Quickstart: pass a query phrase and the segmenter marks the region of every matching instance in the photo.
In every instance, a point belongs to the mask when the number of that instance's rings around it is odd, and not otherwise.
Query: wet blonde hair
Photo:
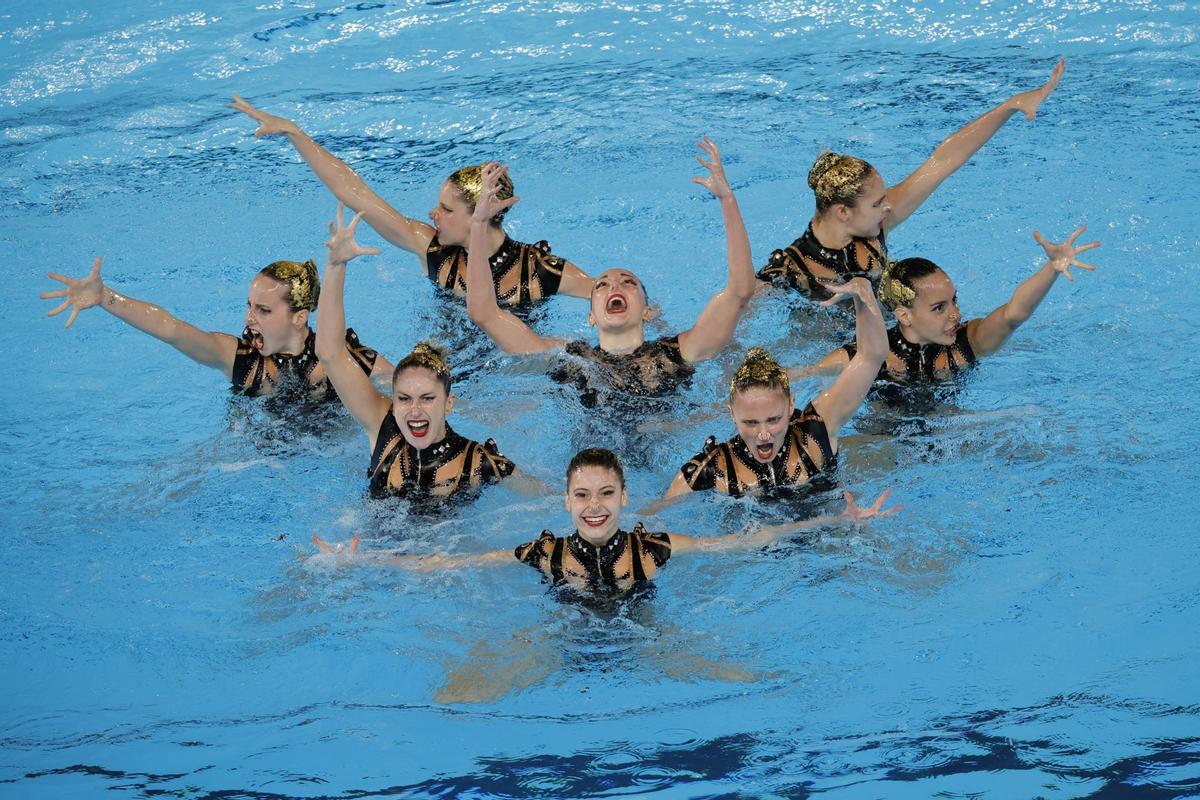
[[[421,368],[432,372],[442,385],[448,395],[450,393],[451,381],[450,369],[446,359],[447,351],[432,341],[425,341],[417,344],[410,353],[398,362],[393,372],[392,381],[393,388],[398,377],[405,370],[411,368]]]
[[[736,396],[750,388],[761,387],[781,390],[787,398],[791,396],[790,381],[787,372],[769,353],[765,348],[757,346],[750,349],[731,380],[729,390],[729,401],[731,405]]]
[[[893,310],[899,307],[911,308],[915,302],[917,295],[914,283],[918,280],[943,270],[937,265],[928,259],[914,257],[896,261],[888,261],[884,268],[878,290],[878,296],[881,302]]]
[[[823,212],[834,205],[839,204],[852,208],[856,206],[858,198],[862,193],[864,184],[870,175],[875,171],[871,164],[858,157],[825,151],[817,158],[808,175],[808,184],[815,194],[817,212]]]
[[[263,268],[259,274],[289,285],[288,302],[290,308],[293,312],[303,309],[311,311],[315,310],[319,301],[320,285],[316,264],[310,259],[304,262],[286,261],[276,261]]]
[[[459,168],[447,179],[457,189],[472,212],[479,199],[482,188],[482,165],[472,165]],[[505,200],[514,196],[514,185],[509,175],[505,174],[500,177],[496,196],[498,200]],[[490,222],[495,225],[500,225],[509,209],[505,208],[491,218]]]

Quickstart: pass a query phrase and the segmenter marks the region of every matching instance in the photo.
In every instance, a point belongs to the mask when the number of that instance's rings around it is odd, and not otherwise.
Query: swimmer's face
[[[288,303],[290,285],[265,275],[259,275],[251,283],[248,295],[245,326],[252,334],[252,344],[258,352],[265,356],[287,351],[292,352],[296,347],[295,340],[307,325],[309,314],[307,308],[292,312]]]
[[[455,396],[447,393],[442,383],[433,372],[422,367],[409,367],[398,374],[393,384],[392,399],[392,410],[404,438],[413,447],[422,450],[441,441],[446,434],[446,418],[454,406]]]
[[[601,274],[594,283],[591,292],[591,307],[588,320],[590,325],[598,325],[601,329],[611,330],[641,325],[650,319],[651,312],[646,303],[646,293],[640,280],[630,271],[623,269],[610,269]]]
[[[473,209],[469,206],[458,188],[448,180],[442,186],[439,192],[437,205],[428,213],[436,228],[439,242],[444,245],[458,245],[465,246],[468,240]]]
[[[878,172],[872,171],[865,180],[854,207],[836,206],[851,235],[864,238],[873,238],[879,236],[887,217],[891,211],[891,206],[887,196],[887,188]]]
[[[736,394],[730,406],[730,411],[738,433],[745,445],[758,462],[767,463],[773,460],[781,450],[786,439],[791,412],[794,407],[794,399],[778,388],[762,386],[751,386]]]
[[[625,489],[619,476],[610,469],[602,466],[586,465],[578,468],[569,476],[566,503],[566,507],[580,536],[593,545],[599,545],[608,541],[618,529],[620,510],[628,501]]]
[[[935,344],[949,345],[954,343],[961,320],[961,314],[957,302],[956,288],[946,273],[940,270],[912,282],[916,297],[911,307],[901,306],[895,310],[895,316],[907,339],[918,344]]]

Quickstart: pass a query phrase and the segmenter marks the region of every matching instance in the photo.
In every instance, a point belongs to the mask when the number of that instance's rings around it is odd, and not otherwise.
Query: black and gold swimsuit
[[[516,547],[513,553],[517,559],[540,570],[556,584],[565,584],[577,587],[613,589],[625,591],[650,579],[671,557],[671,544],[669,534],[662,532],[647,532],[639,522],[630,533],[619,529],[608,542],[599,546],[592,545],[576,532],[565,538],[555,537],[551,531],[543,531],[539,539]]]
[[[783,447],[771,462],[763,463],[758,461],[739,435],[719,444],[710,436],[701,451],[681,467],[680,472],[693,491],[713,490],[736,497],[749,493],[758,493],[779,487],[798,486],[810,483],[819,476],[833,472],[838,462],[824,421],[810,402],[802,411],[794,408]]]
[[[404,438],[393,412],[390,408],[380,426],[368,473],[372,497],[406,496],[413,491],[436,497],[444,497],[465,489],[478,487],[485,483],[498,481],[512,474],[514,463],[500,453],[494,440],[489,439],[482,444],[458,435],[447,424],[445,437],[439,442],[421,450],[414,447]]]
[[[803,235],[786,248],[773,251],[767,264],[757,274],[758,279],[778,286],[790,288],[815,301],[824,301],[834,296],[824,287],[823,283],[842,283],[854,277],[868,277],[874,289],[878,287],[881,273],[888,257],[884,234],[868,239],[856,237],[843,249],[824,248],[817,240],[810,224]]]
[[[888,331],[889,351],[876,380],[886,380],[898,383],[938,383],[950,380],[963,369],[973,364],[978,360],[970,344],[967,332],[967,323],[960,323],[953,345],[943,345],[934,343],[923,345],[914,344],[905,339],[896,325]],[[856,343],[850,343],[841,347],[852,359],[856,352]]]
[[[566,261],[560,257],[552,255],[550,245],[544,240],[534,244],[517,242],[506,236],[500,248],[489,260],[498,304],[502,306],[523,306],[543,300],[557,293]],[[442,246],[435,234],[429,245],[426,255],[427,274],[432,282],[460,297],[466,296],[467,250],[459,245]]]
[[[337,400],[337,395],[315,353],[315,333],[310,329],[300,354],[273,354],[265,357],[253,347],[253,335],[247,328],[237,343],[231,378],[232,391],[236,394],[254,397],[265,396],[282,396],[299,401],[330,402]],[[362,345],[353,329],[347,328],[345,333],[347,350],[354,361],[368,375],[372,372],[377,356],[376,351]]]
[[[631,396],[658,397],[670,393],[690,379],[696,370],[682,357],[678,335],[641,343],[631,354],[614,354],[583,341],[570,342],[565,348],[565,358],[549,372],[551,379],[561,383],[573,383],[579,388],[584,405],[595,405],[599,392],[605,389],[614,390]]]

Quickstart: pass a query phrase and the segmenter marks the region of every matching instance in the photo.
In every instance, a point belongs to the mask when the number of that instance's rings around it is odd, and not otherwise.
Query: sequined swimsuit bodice
[[[529,244],[518,242],[506,237],[500,248],[489,259],[497,301],[502,306],[524,306],[544,300],[558,292],[566,262],[560,257],[552,255],[550,245],[545,241]],[[442,245],[435,234],[425,255],[428,278],[439,286],[463,298],[466,294],[467,250],[458,245]]]
[[[884,234],[869,239],[856,237],[845,247],[838,249],[826,248],[817,241],[810,224],[803,235],[786,248],[773,251],[766,265],[757,274],[758,280],[793,289],[812,300],[821,301],[829,299],[833,295],[823,287],[824,283],[842,283],[854,277],[867,277],[876,289],[887,258],[887,248]]]
[[[922,345],[912,343],[903,337],[897,325],[888,331],[889,352],[876,379],[902,383],[937,383],[949,381],[963,369],[975,363],[977,359],[969,341],[967,321],[959,325],[953,345],[943,345],[934,343]],[[842,348],[852,359],[855,355],[856,345],[850,342]]]
[[[247,329],[238,340],[231,377],[231,388],[234,393],[251,397],[276,396],[299,402],[332,402],[337,400],[337,395],[315,353],[315,333],[310,330],[300,354],[274,354],[264,357],[253,345],[254,335]],[[354,362],[369,375],[373,369],[377,356],[376,351],[362,345],[353,329],[347,328],[345,334],[347,350]]]
[[[439,442],[419,451],[405,440],[393,413],[390,409],[380,426],[368,473],[372,497],[405,496],[414,491],[436,497],[448,496],[462,489],[477,487],[485,483],[498,481],[512,474],[515,465],[499,452],[493,439],[480,444],[459,435],[447,425],[445,437]]]
[[[538,539],[515,548],[514,555],[517,559],[540,570],[556,584],[565,584],[578,587],[614,589],[624,591],[650,579],[658,569],[666,563],[672,553],[669,534],[660,532],[647,532],[639,522],[630,533],[619,529],[608,542],[598,546],[590,544],[576,532],[567,537],[556,537],[549,531],[543,531]]]
[[[831,473],[836,469],[837,461],[824,420],[810,403],[802,410],[794,408],[789,424],[788,433],[780,450],[770,462],[763,463],[756,459],[739,435],[720,443],[710,436],[702,450],[680,468],[680,472],[693,491],[713,490],[736,497],[782,487],[806,485],[820,476]]]

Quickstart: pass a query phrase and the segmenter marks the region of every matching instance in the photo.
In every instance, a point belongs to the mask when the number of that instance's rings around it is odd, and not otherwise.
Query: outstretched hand
[[[1078,261],[1076,257],[1079,253],[1099,247],[1101,243],[1097,241],[1090,242],[1079,246],[1075,246],[1075,240],[1086,230],[1086,226],[1081,226],[1063,243],[1048,242],[1037,230],[1032,233],[1036,242],[1043,247],[1049,260],[1049,265],[1062,274],[1073,283],[1074,279],[1069,270],[1072,265],[1092,272],[1097,268],[1093,265]]]
[[[86,278],[76,280],[58,273],[48,273],[48,277],[65,284],[67,288],[39,294],[40,299],[66,298],[59,306],[48,312],[47,316],[55,316],[74,305],[64,327],[71,327],[80,311],[101,304],[105,288],[101,275],[102,257],[96,257],[92,270]]]
[[[846,507],[842,516],[850,521],[859,522],[864,522],[876,517],[887,517],[903,509],[902,505],[895,506],[885,510],[880,510],[892,492],[892,488],[888,487],[875,501],[869,508],[863,508],[858,506],[852,493],[848,491],[843,492],[846,503]]]
[[[299,133],[301,129],[293,122],[285,118],[265,112],[253,106],[243,99],[235,94],[234,101],[229,104],[230,107],[242,112],[256,121],[260,126],[255,132],[256,137],[284,134]]]
[[[1035,119],[1038,107],[1057,86],[1065,69],[1065,62],[1061,57],[1053,69],[1047,82],[1039,88],[1021,93],[1012,97],[1009,101],[1013,108],[1024,113],[1027,120]]]
[[[519,197],[513,196],[503,200],[497,198],[500,180],[507,172],[507,166],[494,162],[485,162],[481,168],[481,184],[479,196],[472,217],[474,221],[486,222],[491,220],[495,215],[513,206],[519,201]]]
[[[698,163],[709,171],[709,177],[694,176],[691,181],[706,187],[716,197],[722,199],[732,196],[732,191],[725,174],[719,148],[708,136],[704,136],[696,145],[708,155],[710,161],[705,161],[703,157],[699,155],[695,156]]]
[[[332,555],[332,562],[337,565],[346,560],[357,556],[361,535],[356,535],[347,543],[342,542],[330,543],[323,540],[315,534],[311,537],[319,552],[314,556],[304,556],[299,560],[304,561],[322,555]]]
[[[835,305],[848,297],[856,298],[863,303],[870,305],[873,295],[873,291],[870,281],[865,277],[856,277],[842,284],[822,284],[825,289],[830,292],[833,296],[826,300],[819,304],[826,307]]]
[[[377,248],[360,246],[354,238],[355,230],[365,213],[361,211],[354,216],[348,227],[344,223],[344,204],[339,201],[336,220],[329,223],[329,230],[331,237],[325,244],[328,250],[328,258],[330,262],[344,264],[361,255],[376,255],[381,251]]]

